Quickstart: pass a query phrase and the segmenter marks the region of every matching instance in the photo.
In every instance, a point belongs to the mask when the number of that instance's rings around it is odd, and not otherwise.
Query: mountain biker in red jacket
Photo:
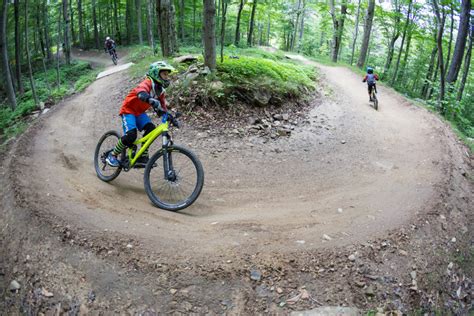
[[[117,156],[127,147],[131,147],[138,136],[138,131],[144,131],[144,136],[154,130],[155,126],[149,117],[145,112],[152,106],[160,114],[167,112],[167,107],[165,99],[165,89],[170,84],[169,75],[175,69],[164,61],[159,61],[151,64],[146,78],[126,96],[119,113],[121,117],[124,134],[119,140],[114,149],[106,158],[107,163],[111,166],[116,167],[120,166],[120,162]],[[147,150],[137,160],[136,167],[144,167],[149,159]]]
[[[363,79],[363,82],[367,82],[368,86],[368,92],[370,101],[373,101],[371,96],[372,88],[375,89],[375,93],[377,93],[376,85],[376,81],[380,80],[379,79],[378,75],[373,73],[373,68],[369,67],[368,66],[366,75]]]

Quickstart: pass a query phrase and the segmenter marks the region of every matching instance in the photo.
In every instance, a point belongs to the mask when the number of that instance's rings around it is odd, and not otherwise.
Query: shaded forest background
[[[394,0],[390,1],[356,0],[325,1],[309,0],[88,0],[1,0],[0,33],[0,47],[2,71],[0,98],[0,118],[14,119],[62,96],[70,89],[80,89],[93,79],[87,64],[74,61],[71,57],[71,47],[87,50],[102,50],[105,37],[110,36],[117,42],[119,51],[124,46],[150,46],[157,57],[172,57],[192,46],[203,52],[205,64],[215,71],[217,61],[246,47],[269,46],[286,51],[298,52],[321,62],[336,63],[353,66],[363,71],[368,66],[374,67],[382,82],[409,97],[420,101],[452,121],[465,136],[474,138],[474,73],[471,69],[473,30],[472,0],[455,1],[451,0]]]

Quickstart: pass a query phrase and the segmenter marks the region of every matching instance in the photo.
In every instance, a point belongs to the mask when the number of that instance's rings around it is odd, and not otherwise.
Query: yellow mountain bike
[[[204,171],[201,163],[195,154],[187,148],[174,144],[169,130],[170,126],[179,127],[178,117],[179,113],[174,116],[170,113],[165,113],[162,117],[161,123],[150,133],[134,142],[134,147],[125,149],[121,154],[120,167],[112,167],[106,162],[106,158],[113,149],[121,136],[119,132],[112,130],[105,133],[100,139],[95,149],[94,164],[97,175],[102,181],[109,182],[113,180],[123,171],[128,171],[138,167],[136,163],[138,159],[161,134],[162,138],[162,148],[152,155],[145,167],[144,176],[144,184],[146,193],[154,205],[165,210],[176,211],[183,209],[191,205],[199,197],[204,181]]]

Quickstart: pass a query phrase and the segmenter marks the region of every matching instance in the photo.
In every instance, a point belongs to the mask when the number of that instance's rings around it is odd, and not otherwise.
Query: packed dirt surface
[[[4,287],[4,311],[62,312],[125,311],[132,313],[194,312],[199,313],[284,313],[327,305],[346,305],[366,310],[378,307],[406,312],[418,308],[467,311],[470,307],[472,270],[467,271],[450,256],[463,255],[472,240],[472,184],[468,179],[472,171],[467,151],[436,116],[412,104],[392,90],[379,85],[379,112],[370,107],[366,87],[359,77],[345,68],[318,65],[321,80],[310,109],[302,114],[305,121],[294,126],[290,136],[266,138],[246,133],[250,126],[236,124],[232,129],[203,131],[199,124],[185,125],[173,133],[175,142],[192,148],[204,166],[206,185],[194,205],[176,214],[153,207],[143,188],[143,170],[124,172],[111,183],[100,182],[93,169],[93,154],[97,141],[104,132],[111,129],[121,130],[118,111],[122,101],[134,83],[125,73],[118,73],[96,81],[84,92],[66,100],[44,115],[13,145],[2,168],[2,250],[0,278]],[[457,296],[451,297],[443,277],[457,277],[454,291],[461,289]],[[8,289],[12,280],[17,280],[21,286],[17,293]],[[94,62],[108,62],[104,56],[94,56]],[[432,296],[442,286],[446,293]]]

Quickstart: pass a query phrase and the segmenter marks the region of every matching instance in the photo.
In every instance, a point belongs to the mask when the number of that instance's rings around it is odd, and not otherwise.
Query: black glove
[[[149,98],[148,102],[153,108],[160,116],[164,114],[165,113],[164,109],[161,106],[161,104],[159,100],[153,98]]]

